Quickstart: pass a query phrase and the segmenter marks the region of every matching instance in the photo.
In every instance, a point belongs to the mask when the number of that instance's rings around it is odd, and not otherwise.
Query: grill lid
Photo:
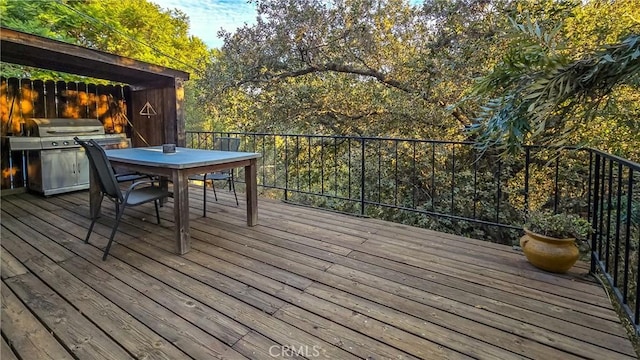
[[[97,119],[76,119],[54,118],[50,119],[40,118],[31,118],[26,120],[25,126],[28,136],[50,137],[54,137],[84,135],[104,135],[105,133],[102,123]]]

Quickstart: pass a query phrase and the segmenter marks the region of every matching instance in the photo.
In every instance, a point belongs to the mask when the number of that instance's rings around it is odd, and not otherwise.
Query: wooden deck
[[[258,227],[247,228],[243,203],[238,209],[228,193],[218,202],[209,201],[209,218],[201,218],[201,188],[191,187],[191,221],[192,251],[182,256],[172,255],[172,202],[161,209],[162,225],[155,224],[153,205],[128,209],[107,262],[100,259],[110,228],[113,206],[103,206],[103,216],[89,245],[82,243],[89,224],[87,191],[46,198],[26,193],[1,198],[2,359],[185,359],[240,358],[421,359],[470,358],[497,359],[617,359],[636,358],[634,350],[603,289],[585,275],[587,267],[580,263],[570,275],[558,276],[535,270],[521,255],[508,247],[371,219],[365,219],[260,199]]]

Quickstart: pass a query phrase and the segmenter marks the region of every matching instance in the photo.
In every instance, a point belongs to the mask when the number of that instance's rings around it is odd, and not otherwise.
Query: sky
[[[255,4],[248,4],[246,0],[150,0],[165,9],[172,9],[176,8],[184,12],[189,16],[190,24],[189,34],[199,37],[211,48],[219,48],[223,45],[223,41],[217,37],[217,32],[222,28],[229,32],[233,33],[237,28],[242,27],[245,23],[251,25],[255,23],[256,15]],[[422,0],[410,0],[410,4],[418,4]]]
[[[246,23],[251,25],[255,23],[256,13],[255,8],[255,4],[248,4],[246,0],[150,0],[165,9],[172,9],[176,8],[182,11],[188,15],[190,20],[190,28],[189,33],[202,39],[211,48],[220,48],[224,42],[217,37],[217,32],[222,28],[230,32],[234,32],[238,28],[242,26]]]

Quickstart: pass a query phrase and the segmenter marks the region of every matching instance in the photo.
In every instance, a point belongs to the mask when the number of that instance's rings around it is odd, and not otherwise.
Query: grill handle
[[[79,131],[75,130],[69,131],[62,131],[48,130],[47,133],[50,134],[79,134],[81,135],[91,133],[99,132],[101,130],[99,129],[92,129],[94,130],[84,131]]]

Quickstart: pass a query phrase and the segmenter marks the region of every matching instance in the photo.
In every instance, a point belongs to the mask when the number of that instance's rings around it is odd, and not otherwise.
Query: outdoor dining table
[[[174,216],[175,228],[175,253],[184,255],[190,248],[189,208],[188,175],[203,174],[228,169],[244,167],[245,171],[247,218],[247,226],[253,226],[257,225],[257,159],[261,157],[260,153],[206,150],[177,147],[174,153],[163,153],[162,146],[106,150],[106,154],[112,166],[151,175],[159,176],[161,186],[168,187],[168,180],[172,181],[173,185]],[[100,190],[96,175],[91,170],[90,181],[90,212],[93,217],[100,212]]]

